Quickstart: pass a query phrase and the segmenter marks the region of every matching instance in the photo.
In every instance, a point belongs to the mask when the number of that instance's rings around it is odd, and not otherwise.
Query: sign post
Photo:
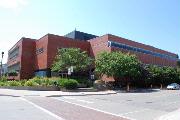
[[[68,74],[69,76],[73,73],[74,69],[73,71],[73,66],[72,66],[68,68]]]

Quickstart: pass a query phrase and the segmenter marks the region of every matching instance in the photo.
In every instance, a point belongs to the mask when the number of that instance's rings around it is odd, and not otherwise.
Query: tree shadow
[[[0,98],[1,96],[14,97],[21,97],[19,96],[11,95],[1,94],[0,93]]]
[[[161,90],[159,89],[134,89],[129,91],[122,89],[124,90],[120,89],[118,90],[114,90],[118,93],[148,93],[159,92]]]

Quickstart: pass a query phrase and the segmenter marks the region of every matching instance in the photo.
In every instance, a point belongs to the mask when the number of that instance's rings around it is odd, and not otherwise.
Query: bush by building
[[[27,80],[20,80],[8,81],[3,78],[4,79],[0,80],[0,86],[29,86],[27,87],[31,86],[29,87],[38,86],[57,86],[61,88],[70,89],[76,89],[78,85],[78,83],[75,79],[71,79],[57,78],[53,77],[55,78],[46,78],[38,77],[34,77],[34,78]]]
[[[71,89],[76,89],[78,85],[78,82],[76,80],[72,79],[61,79],[58,81],[58,85],[60,88]]]

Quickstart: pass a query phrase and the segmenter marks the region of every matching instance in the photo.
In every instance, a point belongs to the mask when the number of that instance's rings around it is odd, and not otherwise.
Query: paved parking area
[[[23,100],[21,97],[13,96],[0,95],[0,120],[58,120],[58,119],[44,111],[43,110],[36,107]]]
[[[98,120],[96,119],[103,120],[153,120],[161,116],[162,120],[165,120],[165,117],[162,117],[165,115],[174,117],[174,114],[168,114],[176,110],[175,114],[179,113],[180,109],[180,90],[156,90],[152,91],[143,91],[131,93],[122,93],[106,95],[98,95],[76,96],[66,96],[48,97],[40,96],[37,91],[32,91],[25,93],[22,97],[18,91],[14,91],[15,95],[9,95],[5,92],[0,94],[0,120],[60,120]],[[175,120],[173,119],[167,119],[170,120]]]
[[[108,113],[94,109],[85,107],[62,101],[60,101],[56,99],[41,97],[26,97],[25,99],[32,104],[40,107],[41,108],[45,109],[58,116],[64,119],[65,120],[130,120],[125,118],[115,115],[111,114],[113,113]]]
[[[131,93],[121,93],[110,95],[105,95],[85,96],[74,96],[54,97],[54,98],[68,103],[77,105],[82,106],[88,108],[94,109],[112,114],[117,116],[121,116],[137,120],[152,120],[156,118],[174,111],[180,108],[180,91],[176,90],[158,90],[156,91],[141,92]]]

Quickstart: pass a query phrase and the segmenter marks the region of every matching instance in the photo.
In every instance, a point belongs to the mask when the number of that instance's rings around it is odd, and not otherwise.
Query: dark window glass
[[[174,60],[178,60],[177,56],[175,57],[172,56],[159,53],[158,53],[151,51],[140,48],[138,48],[131,46],[119,43],[111,41],[108,41],[108,46],[120,48],[133,51],[140,52],[142,53],[151,55],[163,58]],[[110,44],[112,45],[109,45]]]
[[[36,48],[36,53],[37,55],[40,54],[44,52],[44,48],[38,48],[37,50]]]

